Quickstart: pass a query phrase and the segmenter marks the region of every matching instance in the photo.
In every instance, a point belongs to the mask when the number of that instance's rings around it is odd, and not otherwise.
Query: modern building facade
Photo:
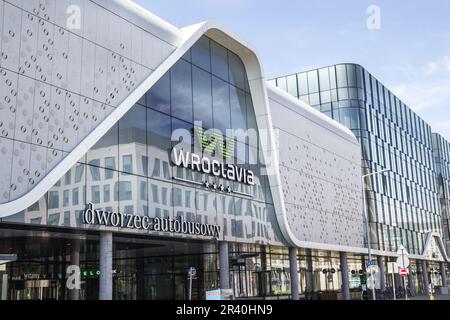
[[[266,82],[259,60],[252,47],[218,24],[208,21],[179,30],[129,1],[121,0],[34,1],[0,0],[0,52],[0,249],[1,299],[187,299],[191,280],[193,299],[205,299],[209,290],[222,289],[222,293],[235,298],[360,298],[367,251],[364,246],[361,192],[360,145],[350,130]]]
[[[436,166],[437,178],[437,184],[440,202],[442,221],[442,230],[443,240],[446,247],[446,251],[450,253],[449,240],[450,242],[449,221],[450,195],[450,143],[437,133],[433,133],[432,137],[434,158]]]
[[[445,266],[447,261],[444,239],[443,220],[446,224],[445,211],[445,195],[443,186],[446,182],[446,168],[448,156],[448,144],[436,135],[432,135],[432,128],[365,69],[359,65],[351,64],[339,64],[274,79],[271,83],[344,125],[354,133],[361,145],[362,157],[362,176],[388,169],[385,174],[375,174],[364,179],[371,247],[379,258],[378,264],[386,269],[386,263],[394,257],[399,247],[403,245],[414,259],[411,265],[411,275],[408,282],[419,290],[427,292],[428,285],[431,281],[437,286],[447,287]],[[436,183],[437,174],[442,185]]]

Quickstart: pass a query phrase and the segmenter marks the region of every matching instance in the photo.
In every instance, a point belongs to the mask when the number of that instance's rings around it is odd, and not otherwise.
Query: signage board
[[[388,274],[394,274],[398,273],[398,270],[399,268],[396,262],[388,262],[388,266],[387,271]]]
[[[187,221],[182,217],[178,217],[177,219],[167,218],[163,218],[144,216],[103,211],[94,209],[93,204],[89,203],[82,214],[82,220],[85,225],[97,225],[109,227],[117,227],[126,229],[141,230],[147,230],[159,232],[177,233],[187,235],[194,235],[208,237],[216,239],[220,239],[221,233],[221,226]]]
[[[397,252],[397,256],[398,256],[397,261],[396,261],[400,269],[408,268],[410,264],[410,262],[408,257],[409,255],[407,251],[402,244],[401,246],[400,244],[398,251]]]
[[[399,273],[400,275],[400,276],[404,277],[408,276],[408,270],[406,268],[402,268],[404,269],[401,269]]]

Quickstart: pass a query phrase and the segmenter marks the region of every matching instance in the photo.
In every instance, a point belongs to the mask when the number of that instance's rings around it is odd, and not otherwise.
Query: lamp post
[[[368,244],[368,251],[369,261],[373,260],[372,259],[371,248],[371,238],[369,228],[369,219],[367,209],[366,192],[365,188],[365,184],[366,178],[374,175],[381,174],[388,171],[392,171],[389,169],[385,169],[380,171],[364,175],[362,175],[361,180],[362,180],[363,200],[363,206],[365,222],[366,236]],[[375,284],[373,284],[372,289],[373,296],[373,300],[376,300],[376,297]]]

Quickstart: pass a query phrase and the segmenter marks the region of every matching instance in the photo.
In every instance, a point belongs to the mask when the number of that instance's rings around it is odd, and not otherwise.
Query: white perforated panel
[[[363,223],[361,206],[360,169],[360,148],[355,139],[352,141],[337,134],[312,117],[305,117],[302,113],[284,106],[278,101],[270,100],[273,118],[274,126],[278,131],[278,148],[280,163],[280,172],[284,199],[288,224],[295,237],[300,241],[355,247],[363,247]]]
[[[22,1],[0,0],[0,68],[0,155],[2,163],[0,193],[0,203],[4,203],[18,198],[30,190],[71,151],[151,73],[175,48],[129,21],[89,0],[30,0]],[[69,6],[78,6],[81,11],[81,28],[69,28],[68,19],[72,13],[67,11]]]

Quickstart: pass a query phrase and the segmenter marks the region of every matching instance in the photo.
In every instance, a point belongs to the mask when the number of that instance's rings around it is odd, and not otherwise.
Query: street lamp
[[[363,206],[365,222],[366,236],[368,244],[368,249],[369,261],[372,261],[371,246],[371,238],[369,228],[369,223],[368,221],[369,219],[367,211],[367,204],[366,197],[365,182],[367,177],[375,175],[385,173],[383,172],[392,171],[389,169],[385,169],[380,171],[364,175],[362,175],[361,180],[362,180],[363,200]],[[373,300],[376,300],[375,285],[376,284],[373,284],[372,289],[373,296]]]

